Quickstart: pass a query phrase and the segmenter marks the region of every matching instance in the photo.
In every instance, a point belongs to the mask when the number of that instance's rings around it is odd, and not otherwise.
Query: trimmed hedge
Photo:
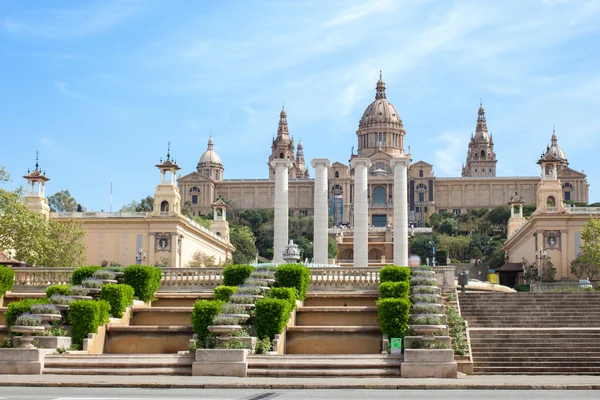
[[[223,270],[223,286],[238,286],[244,283],[244,282],[251,274],[254,269],[251,265],[230,265]]]
[[[72,343],[81,346],[83,341],[87,337],[89,333],[98,333],[98,327],[109,322],[109,316],[110,306],[108,302],[104,300],[78,300],[70,303],[69,314],[69,318],[72,329]]]
[[[232,294],[234,294],[237,290],[237,286],[226,286],[223,285],[215,287],[214,292],[214,299],[217,300],[225,302],[229,301],[230,298]]]
[[[7,327],[9,327],[13,325],[17,317],[25,313],[31,313],[31,306],[34,304],[45,304],[49,303],[49,299],[45,298],[38,298],[36,299],[23,299],[19,301],[15,302],[9,304],[5,313],[5,319]]]
[[[122,283],[130,286],[134,289],[134,293],[137,298],[142,301],[147,302],[154,299],[154,293],[159,289],[162,276],[162,270],[156,267],[140,265],[131,265],[126,267],[123,275]]]
[[[271,289],[268,293],[268,297],[271,298],[280,299],[288,301],[289,305],[290,305],[290,309],[294,309],[296,306],[296,288],[279,287],[271,288]]]
[[[515,285],[515,290],[518,292],[529,292],[531,291],[530,286],[530,284],[519,284]]]
[[[123,284],[108,284],[102,286],[100,293],[100,299],[107,301],[110,305],[110,316],[117,318],[122,318],[124,312],[129,305],[133,303],[134,290],[131,286]]]
[[[47,288],[46,292],[46,296],[49,298],[53,296],[54,295],[64,295],[68,296],[72,294],[70,290],[71,286],[70,284],[58,284],[56,285],[52,285]]]
[[[273,340],[274,336],[282,333],[289,319],[291,309],[288,300],[269,298],[265,298],[256,302],[255,307],[255,317],[256,321],[255,325],[259,339],[269,338],[269,340]]]
[[[279,287],[295,288],[297,292],[297,298],[300,300],[304,300],[306,292],[310,283],[310,273],[309,268],[301,264],[283,264],[278,267],[276,271],[276,286]]]
[[[0,297],[4,296],[4,293],[12,289],[14,284],[14,272],[11,268],[1,265],[0,266]]]
[[[408,298],[408,294],[410,286],[408,282],[400,281],[402,282],[392,282],[388,281],[380,284],[378,288],[381,299],[388,298]]]
[[[207,327],[213,325],[213,318],[221,312],[222,302],[218,300],[197,300],[194,305],[191,317],[191,321],[193,326],[193,331],[198,335],[199,339],[205,338],[210,332]]]
[[[408,327],[409,313],[411,302],[407,299],[402,299],[386,298],[377,301],[378,312],[377,321],[382,332],[388,334],[388,339],[397,338],[402,338],[405,336]]]
[[[71,277],[71,283],[74,285],[81,285],[84,280],[91,278],[95,271],[96,271],[102,268],[99,266],[84,266],[77,268],[72,272]]]
[[[404,267],[389,265],[390,266],[383,267],[380,271],[380,283],[387,282],[408,282],[410,278],[411,271],[409,267]]]

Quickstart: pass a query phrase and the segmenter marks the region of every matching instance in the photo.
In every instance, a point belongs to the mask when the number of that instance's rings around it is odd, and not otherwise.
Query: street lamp
[[[538,251],[537,249],[535,253],[536,257],[536,261],[538,268],[539,273],[540,285],[542,284],[543,276],[542,269],[546,259],[547,259],[547,253],[540,247]]]
[[[430,241],[429,244],[431,246],[432,252],[432,266],[435,267],[435,245],[434,243]]]
[[[142,260],[145,260],[146,256],[146,254],[144,253],[142,248],[141,247],[137,253],[136,258],[136,264],[139,265],[141,264]]]

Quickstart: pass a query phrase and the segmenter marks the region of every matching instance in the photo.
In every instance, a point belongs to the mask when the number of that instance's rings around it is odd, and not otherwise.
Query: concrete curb
[[[306,383],[302,384],[288,383],[264,383],[254,382],[240,383],[232,382],[191,384],[187,383],[155,383],[93,382],[40,382],[15,381],[11,382],[0,382],[0,387],[53,387],[94,388],[142,388],[165,389],[171,388],[184,389],[303,389],[355,389],[394,390],[600,390],[600,384],[480,384],[471,383],[443,384],[434,383],[428,384],[398,384],[394,383],[386,384],[359,384],[334,383],[328,384],[314,384]]]

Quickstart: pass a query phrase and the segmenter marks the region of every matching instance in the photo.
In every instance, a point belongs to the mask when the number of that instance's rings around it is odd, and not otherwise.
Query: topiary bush
[[[191,317],[191,321],[193,326],[193,331],[197,334],[199,339],[203,339],[211,334],[207,327],[213,325],[213,320],[217,315],[221,313],[222,306],[222,302],[218,300],[197,300],[194,305]]]
[[[109,322],[109,315],[110,307],[109,303],[103,300],[93,301],[95,300],[77,300],[70,304],[69,318],[72,329],[72,343],[76,345],[82,346],[83,340],[87,337],[89,333],[98,333],[98,327]]]
[[[214,292],[214,298],[215,300],[219,300],[225,302],[229,301],[230,298],[232,294],[236,293],[237,287],[235,286],[226,286],[223,285],[215,287]]]
[[[519,284],[515,285],[515,290],[518,292],[530,292],[530,284]]]
[[[289,319],[291,310],[289,302],[286,300],[270,298],[266,298],[256,302],[255,315],[256,324],[255,325],[259,339],[269,338],[269,340],[272,340],[276,334],[281,334],[283,331]]]
[[[408,282],[410,275],[410,268],[390,265],[389,266],[383,267],[380,271],[380,283],[385,282]]]
[[[281,287],[277,287],[271,289],[268,294],[268,297],[271,298],[280,299],[288,301],[289,305],[290,305],[290,309],[294,309],[296,306],[296,288]]]
[[[230,265],[223,270],[223,286],[238,286],[244,283],[245,280],[249,277],[254,270],[253,266],[247,265]]]
[[[408,292],[410,287],[408,283],[404,281],[396,282],[387,281],[380,284],[378,288],[379,290],[379,298],[408,298]]]
[[[16,318],[14,325],[17,326],[40,326],[42,325],[42,321],[40,317],[29,313],[25,313],[20,315]]]
[[[46,290],[46,295],[49,299],[50,298],[54,295],[63,295],[67,296],[71,295],[71,285],[69,284],[56,284],[58,285],[53,285],[49,286]]]
[[[146,302],[150,301],[154,299],[154,293],[159,289],[162,276],[162,270],[156,267],[139,265],[132,265],[125,268],[124,274],[122,282],[127,285],[131,286],[134,290],[135,296],[140,300]]]
[[[405,336],[408,327],[409,313],[411,302],[407,299],[402,299],[386,298],[377,301],[378,312],[377,321],[382,332],[388,334],[389,339],[394,338],[402,338]]]
[[[2,297],[5,293],[13,288],[14,284],[14,272],[11,268],[1,265],[0,266],[0,297]]]
[[[304,300],[310,281],[310,270],[305,266],[301,264],[283,264],[278,267],[276,271],[276,286],[279,287],[295,288],[297,292],[297,298],[300,300]]]
[[[122,318],[124,310],[133,303],[134,290],[131,286],[123,284],[108,284],[102,286],[100,293],[100,299],[107,301],[110,305],[110,316],[117,318]]]
[[[19,315],[26,313],[31,313],[31,306],[34,304],[46,304],[50,301],[46,298],[39,298],[37,299],[23,299],[17,302],[10,303],[7,307],[5,314],[5,319],[7,327],[13,326],[16,319]]]
[[[77,268],[72,272],[71,277],[71,283],[74,285],[81,285],[83,281],[87,279],[92,277],[95,272],[102,268],[99,266],[83,266],[78,268]]]

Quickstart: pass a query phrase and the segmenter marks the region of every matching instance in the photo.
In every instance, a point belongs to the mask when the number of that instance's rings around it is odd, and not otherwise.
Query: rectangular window
[[[198,196],[196,195],[192,195],[192,204],[198,204]]]
[[[453,209],[453,214],[456,215],[461,215],[461,210],[459,209]]]
[[[428,207],[424,207],[424,213],[427,213],[428,211]]]
[[[302,216],[308,216],[308,211],[306,210],[300,210],[299,213]]]
[[[385,227],[387,224],[387,215],[374,215],[376,214],[372,215],[372,225],[376,227]]]
[[[566,201],[571,200],[571,192],[569,191],[565,191],[564,194],[564,200]]]
[[[425,193],[421,193],[423,192],[417,194],[419,194],[419,202],[424,202],[425,200],[424,201],[425,195]]]
[[[445,209],[439,209],[438,212],[439,214],[443,214],[447,212],[447,210]]]
[[[420,213],[420,207],[416,207],[415,209],[416,213]]]

